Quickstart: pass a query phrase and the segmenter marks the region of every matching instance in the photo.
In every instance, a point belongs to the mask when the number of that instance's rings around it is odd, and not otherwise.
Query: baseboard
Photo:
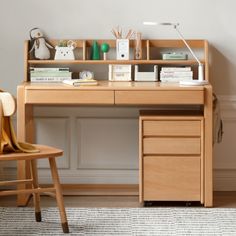
[[[220,169],[216,169],[218,170],[214,170],[214,191],[236,191],[236,169],[230,169],[232,170],[226,169],[228,170],[224,169],[222,170]]]
[[[64,187],[66,195],[91,195],[89,194],[96,195],[138,195],[138,184],[115,184],[117,183],[111,184],[68,184],[63,184],[63,189]],[[214,169],[214,176],[213,180],[214,186],[214,191],[236,191],[236,169]],[[16,169],[6,169],[8,170],[0,173],[0,179],[10,180],[16,178]],[[63,173],[59,176],[63,179]],[[43,183],[49,182],[48,180]]]
[[[139,189],[137,184],[62,184],[63,194],[64,195],[71,195],[86,196],[84,195],[91,196],[138,196],[138,193]],[[50,185],[41,185],[45,187]]]

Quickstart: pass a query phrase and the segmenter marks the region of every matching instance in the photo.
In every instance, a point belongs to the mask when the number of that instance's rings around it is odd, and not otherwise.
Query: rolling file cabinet
[[[199,201],[203,204],[203,186],[203,173],[204,168],[203,161],[204,156],[203,145],[203,133],[204,121],[203,116],[200,111],[141,111],[139,120],[140,124],[140,174],[140,202],[151,201]]]

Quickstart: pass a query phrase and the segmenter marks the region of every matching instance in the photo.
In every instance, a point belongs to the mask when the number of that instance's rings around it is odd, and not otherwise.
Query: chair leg
[[[32,160],[30,161],[31,169],[32,183],[33,188],[37,189],[38,187],[39,189],[38,179],[37,164],[37,160]],[[41,214],[40,201],[40,193],[33,193],[34,202],[35,212],[35,218],[37,222],[41,222],[42,220]]]
[[[53,181],[55,189],[56,189],[56,196],[57,204],[59,209],[61,220],[62,228],[64,233],[69,233],[69,227],[68,225],[66,213],[64,203],[61,187],[60,180],[59,182],[59,177],[56,164],[55,157],[50,157],[49,160],[51,171]]]

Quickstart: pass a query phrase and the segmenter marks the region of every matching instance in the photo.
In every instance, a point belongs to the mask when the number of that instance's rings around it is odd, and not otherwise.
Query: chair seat
[[[0,155],[0,161],[13,161],[24,160],[41,159],[51,157],[57,157],[62,156],[63,152],[62,150],[53,147],[42,145],[33,145],[40,151],[36,153],[5,153]]]

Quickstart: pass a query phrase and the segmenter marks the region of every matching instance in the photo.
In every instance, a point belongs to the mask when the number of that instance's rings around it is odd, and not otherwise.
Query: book
[[[172,71],[191,71],[191,67],[163,67],[162,66],[161,71],[167,72]]]
[[[31,71],[30,73],[30,77],[71,77],[72,73],[73,72],[65,71]]]
[[[93,79],[73,79],[69,80],[65,79],[67,80],[63,80],[63,84],[64,83],[68,85],[77,86],[85,86],[89,85],[89,86],[93,85],[97,85],[98,83],[98,81]]]
[[[71,80],[71,77],[31,77],[30,80],[32,82],[40,82],[44,83],[63,82],[65,80]]]
[[[177,72],[169,73],[161,72],[160,75],[161,78],[165,78],[165,77],[169,78],[173,78],[186,77],[193,77],[193,73],[191,72]]]
[[[177,83],[175,82],[186,81],[192,81],[192,77],[183,77],[175,78],[171,78],[165,77],[167,78],[160,78],[161,82],[174,82]]]
[[[30,67],[30,69],[28,70],[33,71],[41,71],[39,72],[43,71],[41,72],[52,71],[69,71],[69,68],[68,67],[62,68],[44,68],[40,67],[42,68],[34,67]]]

